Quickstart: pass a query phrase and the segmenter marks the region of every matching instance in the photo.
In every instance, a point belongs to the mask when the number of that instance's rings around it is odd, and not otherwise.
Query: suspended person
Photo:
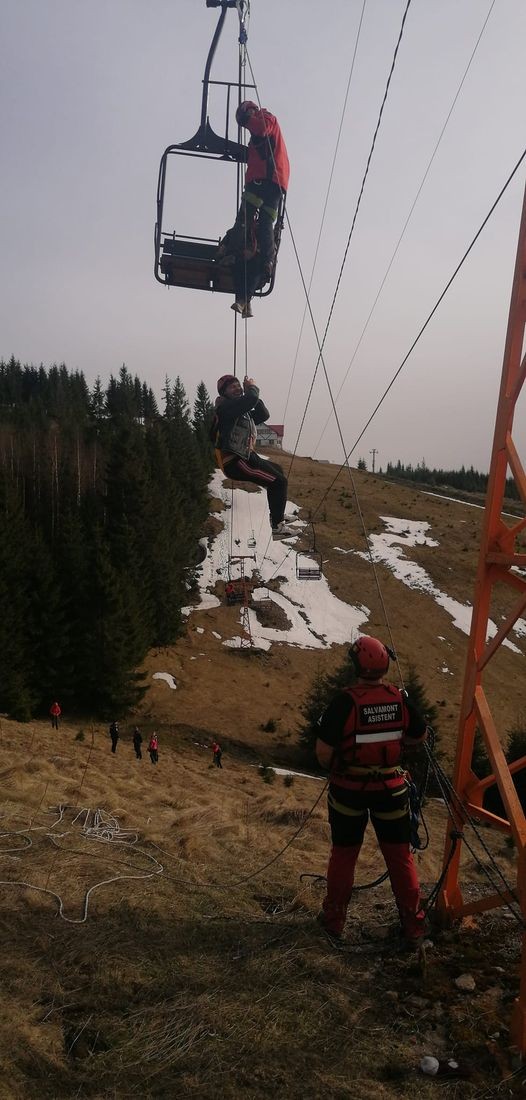
[[[245,188],[233,232],[243,236],[243,247],[240,254],[238,249],[234,272],[235,301],[231,308],[245,317],[252,317],[251,299],[255,291],[271,279],[275,256],[274,227],[277,218],[280,200],[287,192],[290,173],[288,154],[280,127],[274,115],[264,108],[259,108],[253,101],[243,101],[235,112],[238,125],[249,130],[251,136],[248,146],[248,159],[245,180]]]
[[[111,751],[114,755],[116,753],[118,741],[120,736],[118,722],[113,720],[109,728],[109,736],[112,744]]]
[[[330,935],[337,939],[341,937],[352,892],[356,864],[370,815],[387,868],[400,917],[402,933],[408,945],[417,945],[424,934],[425,920],[420,901],[419,883],[410,847],[410,814],[407,784],[400,763],[402,745],[418,745],[426,739],[426,724],[402,691],[385,680],[389,665],[389,651],[378,639],[363,635],[348,651],[357,675],[357,682],[337,694],[320,718],[316,755],[321,766],[330,770],[328,808],[332,845],[327,874],[327,891],[319,921]]]
[[[60,717],[62,712],[59,703],[56,701],[52,703],[49,711],[51,718],[51,724],[53,728],[58,730]]]
[[[218,379],[217,386],[219,396],[216,400],[212,435],[218,461],[226,476],[234,480],[251,482],[265,488],[267,492],[273,538],[286,538],[298,533],[291,527],[284,522],[288,483],[281,467],[260,457],[255,450],[256,434],[256,425],[265,422],[270,414],[259,396],[259,389],[253,379],[245,377],[242,387],[235,375],[227,374]]]
[[[222,768],[221,757],[222,759],[222,749],[219,743],[215,739],[212,744],[213,760],[214,765],[218,768]]]
[[[143,739],[139,730],[137,726],[135,726],[133,734],[133,743],[135,754],[137,759],[142,760],[142,750],[141,748]]]
[[[155,731],[151,736],[149,741],[148,750],[150,755],[151,763],[156,765],[158,761],[158,739],[157,734]]]

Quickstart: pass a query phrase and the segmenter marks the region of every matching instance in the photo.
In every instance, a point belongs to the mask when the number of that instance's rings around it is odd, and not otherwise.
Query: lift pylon
[[[255,562],[255,554],[250,555],[229,556],[229,575],[232,566],[237,566],[239,571],[238,580],[242,589],[241,620],[241,632],[240,649],[253,649],[253,643],[248,603],[249,601],[249,584],[245,569],[245,561],[249,560]]]
[[[509,767],[500,741],[497,722],[484,689],[484,672],[526,608],[526,552],[519,552],[517,539],[526,527],[526,518],[522,517],[508,526],[502,517],[508,467],[523,504],[526,508],[526,473],[512,435],[515,409],[526,377],[526,356],[524,350],[526,319],[526,194],[525,190],[519,235],[489,476],[461,706],[453,785],[467,811],[478,819],[513,835],[517,852],[517,893],[523,918],[526,923],[526,819],[513,780],[513,774],[526,764],[526,757]],[[444,860],[447,870],[438,900],[438,909],[444,919],[451,920],[500,906],[506,902],[501,894],[494,894],[464,905],[459,880],[461,842],[457,843],[452,859],[448,835]],[[520,990],[513,1009],[511,1028],[512,1040],[526,1054],[526,930],[523,930]],[[512,609],[492,639],[486,640],[492,596],[497,584],[507,586],[514,598]],[[485,780],[478,780],[471,767],[476,727],[481,731],[493,774]],[[498,786],[506,817],[500,817],[484,808],[484,793],[491,782]]]

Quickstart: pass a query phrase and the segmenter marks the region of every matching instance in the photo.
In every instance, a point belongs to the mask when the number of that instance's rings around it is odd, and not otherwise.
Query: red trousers
[[[421,909],[419,884],[409,844],[389,844],[381,841],[380,847],[385,860],[392,888],[397,904],[403,931],[408,939],[420,938],[424,933],[424,914]],[[343,929],[354,882],[354,872],[361,845],[354,845],[344,847],[332,846],[327,875],[327,894],[323,903],[325,918],[325,926],[327,930],[340,934]]]
[[[323,906],[327,931],[342,933],[353,888],[355,869],[368,819],[370,815],[386,865],[399,912],[403,933],[409,939],[416,939],[424,934],[425,915],[421,909],[419,883],[409,843],[410,829],[409,809],[405,784],[396,782],[391,788],[380,790],[361,789],[357,791],[339,789],[331,784],[329,795],[329,817],[333,841],[327,875],[327,893]]]

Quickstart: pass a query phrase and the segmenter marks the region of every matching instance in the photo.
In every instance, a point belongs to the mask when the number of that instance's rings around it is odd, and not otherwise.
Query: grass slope
[[[2,797],[0,1045],[1,1100],[150,1098],[327,1097],[350,1100],[440,1095],[447,1098],[521,1094],[524,1072],[499,1083],[514,1070],[507,1029],[518,980],[519,939],[515,924],[501,910],[435,937],[425,962],[397,953],[396,914],[389,886],[354,894],[344,953],[334,952],[314,921],[324,888],[301,873],[324,873],[329,844],[324,799],[309,813],[323,785],[307,778],[265,784],[252,763],[263,754],[272,761],[296,759],[298,707],[316,668],[332,668],[341,661],[342,647],[320,653],[274,646],[267,656],[251,658],[226,650],[212,634],[235,630],[236,610],[223,607],[192,616],[186,635],[171,650],[149,654],[145,669],[174,673],[178,691],[157,680],[112,755],[106,728],[67,723],[56,734],[46,724],[1,722]],[[432,699],[441,704],[442,746],[452,756],[466,639],[429,598],[403,587],[384,571],[381,578],[403,667],[416,663]],[[481,512],[435,500],[365,474],[359,477],[362,508],[371,528],[383,514],[429,519],[440,548],[420,553],[436,584],[465,601],[471,597]],[[381,632],[374,583],[364,563],[334,555],[333,545],[360,545],[356,514],[337,493],[328,498],[326,518],[316,529],[332,590],[374,608],[370,630]],[[489,683],[505,729],[524,705],[523,658],[505,651]],[[115,813],[122,828],[138,832],[137,844],[112,844],[83,837],[81,808]],[[333,478],[336,468],[297,459],[289,496],[307,508]],[[440,868],[446,823],[442,805],[431,802],[427,813],[433,843],[418,860],[422,882],[430,887]],[[468,1081],[440,1083],[417,1074],[418,1059],[425,1053],[457,1058],[471,1073]],[[134,760],[130,728],[137,721],[145,735],[154,727],[160,734],[159,766]],[[469,853],[463,852],[463,880],[466,896],[477,896],[487,884]],[[359,866],[359,882],[369,881],[382,869],[373,839],[368,837]],[[514,857],[502,838],[485,831],[484,838],[512,881]],[[207,745],[217,732],[226,748],[223,772],[211,767]],[[71,922],[82,918],[85,892],[92,888],[86,922],[69,924],[57,916],[58,895]],[[476,991],[462,994],[453,983],[465,971],[475,976]],[[452,677],[442,674],[444,644]],[[260,729],[271,717],[277,723],[275,733]],[[302,824],[302,831],[275,861]]]

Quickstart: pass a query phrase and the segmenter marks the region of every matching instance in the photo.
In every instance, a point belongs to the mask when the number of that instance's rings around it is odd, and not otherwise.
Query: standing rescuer
[[[320,718],[316,755],[321,766],[330,769],[328,808],[332,845],[327,874],[327,891],[319,921],[332,936],[339,938],[343,930],[354,881],[355,868],[370,815],[386,865],[399,912],[403,936],[408,943],[417,944],[424,934],[424,914],[421,907],[419,884],[410,846],[410,819],[408,789],[400,759],[403,744],[419,744],[426,739],[426,723],[399,688],[383,680],[389,668],[389,651],[378,639],[363,636],[354,643],[349,653],[357,674],[357,684],[338,693]]]
[[[242,224],[247,240],[257,237],[258,261],[245,270],[243,264],[238,265],[235,281],[236,299],[232,308],[244,317],[252,317],[250,300],[261,279],[265,282],[270,279],[275,256],[274,229],[281,197],[288,189],[290,169],[287,151],[279,124],[275,116],[265,108],[260,108],[253,101],[243,101],[236,110],[236,119],[239,126],[249,129],[250,136],[245,186],[237,222]]]

